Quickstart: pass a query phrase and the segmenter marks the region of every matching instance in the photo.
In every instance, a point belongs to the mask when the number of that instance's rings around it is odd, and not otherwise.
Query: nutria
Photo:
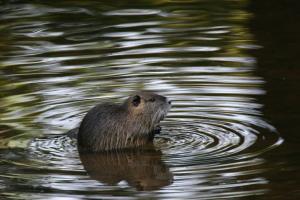
[[[132,95],[121,104],[107,103],[98,104],[88,112],[81,122],[78,133],[78,147],[79,151],[85,151],[94,152],[114,150],[132,148],[145,145],[153,140],[155,134],[159,133],[160,129],[159,123],[167,114],[171,106],[171,102],[165,97],[151,92],[141,91]]]

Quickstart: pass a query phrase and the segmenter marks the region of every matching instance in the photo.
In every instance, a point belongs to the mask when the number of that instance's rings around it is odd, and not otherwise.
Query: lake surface
[[[7,199],[254,199],[300,199],[300,193],[299,122],[300,118],[299,99],[300,68],[299,53],[300,39],[299,14],[300,4],[293,1],[222,0],[176,1],[151,0],[133,1],[16,1],[0,2],[0,185],[0,199]],[[153,90],[172,99],[173,106],[168,116],[161,124],[162,132],[155,139],[153,148],[111,153],[79,154],[75,141],[64,134],[71,129],[77,127],[85,113],[97,103],[109,101],[119,103],[135,90]]]

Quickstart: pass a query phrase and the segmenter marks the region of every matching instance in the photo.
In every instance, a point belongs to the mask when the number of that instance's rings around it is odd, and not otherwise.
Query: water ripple
[[[150,9],[124,9],[122,10],[117,10],[106,12],[105,11],[104,15],[113,16],[135,16],[152,15],[157,15],[161,13],[161,11],[160,10]]]

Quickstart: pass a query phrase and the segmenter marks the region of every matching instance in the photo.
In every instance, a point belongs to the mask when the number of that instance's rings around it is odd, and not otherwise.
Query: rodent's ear
[[[141,101],[141,97],[139,95],[135,95],[132,100],[133,105],[137,107],[140,103]]]

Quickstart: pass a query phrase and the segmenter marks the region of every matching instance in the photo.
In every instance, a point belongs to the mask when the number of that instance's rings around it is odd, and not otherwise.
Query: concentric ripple
[[[241,124],[235,123],[225,122],[214,120],[201,120],[203,121],[191,122],[165,122],[166,129],[163,134],[158,136],[156,139],[156,145],[172,158],[176,157],[181,158],[178,163],[172,161],[172,165],[186,164],[187,159],[192,158],[194,162],[210,162],[223,161],[235,159],[245,159],[248,157],[254,157],[263,152],[281,144],[282,140],[275,133],[262,136],[258,133],[258,131]],[[259,148],[254,146],[263,146]],[[197,159],[194,158],[196,155]]]

